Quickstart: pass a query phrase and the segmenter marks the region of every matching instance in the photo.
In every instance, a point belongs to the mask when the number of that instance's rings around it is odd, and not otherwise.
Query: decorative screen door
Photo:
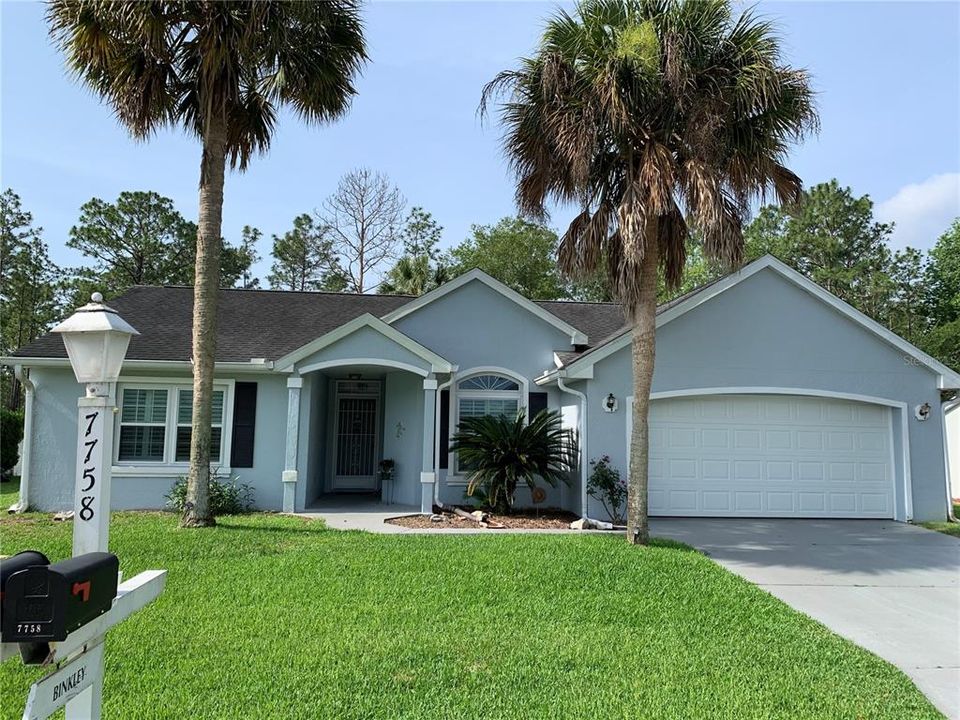
[[[379,388],[375,383],[343,382],[338,384],[336,415],[334,467],[334,490],[375,490],[377,485],[378,431],[378,410]]]

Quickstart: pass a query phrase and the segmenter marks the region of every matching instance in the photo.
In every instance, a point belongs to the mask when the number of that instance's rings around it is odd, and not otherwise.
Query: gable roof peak
[[[572,345],[587,344],[588,338],[586,334],[537,303],[530,299],[478,268],[473,268],[465,273],[412,300],[384,316],[382,320],[390,324],[429,305],[471,282],[480,282],[488,287],[569,336]]]
[[[768,253],[721,278],[707,284],[658,307],[656,325],[659,328],[767,268],[864,328],[892,346],[908,353],[938,376],[941,389],[951,389],[960,387],[960,374],[921,350],[791,267],[773,255]],[[559,372],[575,377],[579,371],[590,377],[594,364],[627,345],[632,335],[630,326],[625,326],[612,335],[545,377],[552,377]]]

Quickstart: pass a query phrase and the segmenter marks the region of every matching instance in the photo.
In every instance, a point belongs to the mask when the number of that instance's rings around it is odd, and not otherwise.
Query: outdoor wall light
[[[926,421],[929,417],[931,412],[931,408],[930,404],[925,402],[921,405],[916,406],[915,411],[915,416],[918,421]]]
[[[603,408],[605,412],[614,413],[618,408],[618,401],[616,397],[610,392],[603,401]]]

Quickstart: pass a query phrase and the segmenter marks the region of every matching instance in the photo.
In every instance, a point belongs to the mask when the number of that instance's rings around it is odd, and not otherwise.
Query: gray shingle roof
[[[409,296],[243,290],[221,290],[219,299],[217,362],[245,362],[253,358],[277,359],[355,318],[366,313],[383,317],[411,300]],[[136,286],[108,303],[142,334],[132,338],[127,355],[128,359],[187,361],[191,355],[192,287]],[[619,305],[607,303],[544,301],[538,304],[587,335],[595,342],[623,324],[623,314]],[[60,336],[49,333],[13,353],[17,357],[67,357]]]
[[[614,303],[597,303],[566,301],[536,301],[539,305],[569,324],[588,335],[590,347],[595,345],[601,338],[605,337],[625,325],[625,317],[621,305]]]

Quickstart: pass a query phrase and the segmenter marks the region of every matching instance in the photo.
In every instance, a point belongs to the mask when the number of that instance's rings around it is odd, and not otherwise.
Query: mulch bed
[[[519,509],[510,515],[489,514],[489,520],[505,525],[504,529],[569,529],[570,523],[580,517],[571,512],[557,509]],[[482,529],[477,523],[448,512],[437,513],[443,519],[432,522],[429,515],[414,515],[390,519],[385,522],[404,527],[420,529]],[[475,508],[462,507],[469,512]],[[492,532],[498,532],[493,528],[487,528]]]

